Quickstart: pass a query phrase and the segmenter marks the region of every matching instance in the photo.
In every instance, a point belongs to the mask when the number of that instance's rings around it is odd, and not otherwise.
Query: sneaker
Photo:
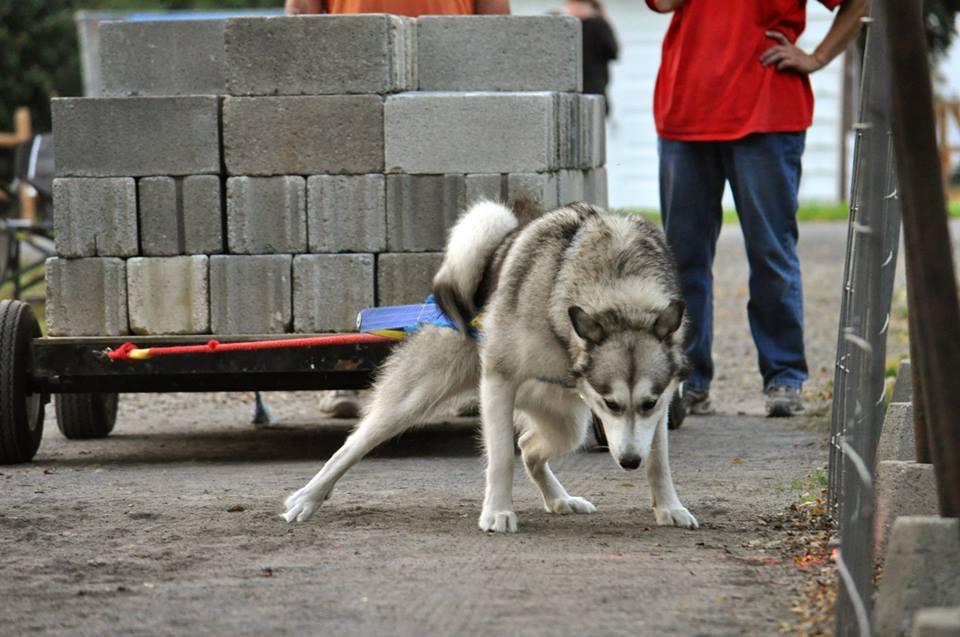
[[[702,390],[683,386],[681,390],[681,398],[684,409],[687,415],[700,416],[715,414],[715,410],[711,403],[708,390]]]
[[[318,406],[322,415],[329,418],[337,418],[348,419],[357,418],[360,413],[360,404],[359,393],[355,390],[331,390],[321,392],[318,402]]]
[[[803,401],[801,395],[800,388],[780,385],[775,385],[766,389],[764,393],[766,396],[766,409],[768,417],[789,417],[802,413],[804,409]]]

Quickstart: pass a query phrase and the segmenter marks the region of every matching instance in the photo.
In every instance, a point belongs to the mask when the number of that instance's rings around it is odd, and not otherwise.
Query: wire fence
[[[874,456],[882,424],[884,396],[885,352],[900,231],[900,201],[897,193],[892,136],[890,130],[890,66],[884,51],[884,20],[875,3],[871,18],[864,18],[867,34],[862,66],[859,116],[854,128],[856,133],[849,223],[838,336],[830,446],[828,504],[835,520],[839,521],[841,544],[836,558],[840,577],[837,606],[837,635],[872,635],[870,626],[873,566]]]

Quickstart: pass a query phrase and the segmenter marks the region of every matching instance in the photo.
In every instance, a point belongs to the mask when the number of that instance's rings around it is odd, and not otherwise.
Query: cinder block
[[[138,182],[140,238],[142,253],[147,256],[174,256],[184,254],[208,254],[223,252],[222,210],[220,186],[220,177],[213,175],[200,175],[183,178],[165,177],[143,177]]]
[[[431,292],[433,278],[442,261],[443,253],[425,253],[411,254],[382,254],[377,256],[377,305],[384,306],[422,303]]]
[[[538,172],[552,170],[558,163],[555,94],[547,93],[403,93],[387,97],[384,109],[386,172],[416,174]]]
[[[332,96],[282,97],[229,97],[224,100],[223,115],[224,154],[227,171],[232,175],[302,175],[325,174],[363,174],[383,172],[384,154],[383,102],[378,95],[337,95]]]
[[[915,612],[924,607],[960,605],[960,531],[960,519],[919,516],[898,517],[893,526],[875,602],[875,634],[879,637],[910,635]]]
[[[899,365],[890,402],[912,402],[913,398],[912,379],[910,360],[902,360]]]
[[[595,168],[605,165],[606,159],[606,111],[605,98],[601,95],[579,95],[579,122],[578,127],[580,139],[578,143],[579,161],[576,165],[584,169]]]
[[[584,142],[581,126],[584,120],[580,109],[583,103],[582,95],[575,93],[558,93],[554,95],[556,115],[556,137],[558,145],[558,161],[556,165],[559,168],[577,168],[582,165],[584,153],[580,145]]]
[[[485,174],[473,174],[465,176],[465,202],[468,207],[479,200],[501,201],[506,201],[507,197],[507,175],[502,175],[498,173],[489,173]]]
[[[960,606],[953,607],[925,608],[917,612],[914,619],[912,637],[960,637]]]
[[[341,252],[383,252],[386,246],[386,208],[385,179],[382,174],[352,176],[326,175],[310,176],[307,181],[308,203],[308,246],[310,252],[332,253]]]
[[[584,177],[583,200],[606,209],[608,208],[608,200],[607,173],[606,168],[602,167],[588,170],[584,172]]]
[[[127,261],[127,282],[130,331],[135,334],[202,334],[210,331],[209,309],[208,258],[205,254],[164,258],[134,258]]]
[[[215,175],[197,175],[186,177],[182,182],[182,201],[184,236],[184,254],[214,254],[223,252],[224,248],[223,227],[224,223],[222,182],[220,177]]]
[[[911,461],[916,460],[916,445],[915,441],[912,403],[899,403],[891,402],[888,406],[881,431],[876,453],[876,462],[891,460]]]
[[[46,261],[46,318],[48,334],[52,336],[108,336],[123,335],[129,332],[127,314],[127,289],[124,260],[117,258],[88,258],[74,259],[52,258]]]
[[[58,178],[53,183],[55,247],[58,255],[66,257],[117,256],[132,256],[138,254],[137,225],[137,198],[135,182],[132,178]]]
[[[292,255],[267,255],[249,256],[215,255],[209,258],[210,276],[210,313],[211,327],[214,334],[268,334],[289,332],[292,325]]]
[[[224,66],[224,20],[174,20],[170,21],[139,21],[105,22],[100,26],[100,60],[105,96],[120,96],[222,95],[225,91]]]
[[[940,511],[933,465],[901,461],[882,461],[877,464],[876,473],[876,500],[874,522],[874,553],[878,559],[882,559],[891,528],[895,519],[902,516],[935,515]]]
[[[466,198],[465,181],[463,175],[387,175],[386,188],[387,250],[391,252],[423,252],[443,250],[448,232],[464,208]]]
[[[149,256],[174,256],[183,252],[184,233],[182,231],[182,220],[179,214],[181,199],[179,195],[180,187],[176,179],[171,177],[149,177],[138,180],[138,187],[140,238],[143,254]]]
[[[370,254],[325,254],[321,255],[301,255],[294,258],[293,265],[294,287],[294,330],[299,333],[356,331],[356,315],[361,309],[375,306],[374,269],[374,256]]]
[[[219,174],[221,167],[219,97],[194,97],[63,98],[52,100],[53,133],[57,142],[56,171],[59,176],[79,176],[92,177]]]
[[[227,182],[227,231],[229,252],[235,254],[270,254],[307,252],[306,202],[305,179],[297,176],[279,177],[230,177]]]
[[[419,87],[423,91],[562,91],[577,92],[582,89],[582,43],[580,22],[576,18],[560,16],[436,16],[418,18]]]
[[[559,197],[559,205],[566,205],[584,200],[584,173],[579,170],[561,170],[557,176]]]
[[[527,200],[539,205],[545,212],[560,206],[559,197],[558,173],[513,173],[507,177],[507,202],[512,203],[522,200]]]
[[[411,19],[381,14],[339,15],[262,18],[236,18],[228,21],[226,31],[227,88],[230,95],[288,95],[379,94],[405,90],[416,90],[415,22]]]

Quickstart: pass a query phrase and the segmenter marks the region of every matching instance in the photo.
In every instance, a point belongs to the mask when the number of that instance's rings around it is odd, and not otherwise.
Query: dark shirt
[[[605,94],[609,79],[608,65],[610,61],[618,59],[618,44],[612,28],[604,18],[599,16],[594,16],[582,20],[583,54],[583,93]]]

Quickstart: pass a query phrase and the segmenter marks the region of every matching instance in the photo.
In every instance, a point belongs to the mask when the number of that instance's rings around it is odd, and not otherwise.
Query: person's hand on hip
[[[778,71],[792,71],[802,74],[809,74],[825,66],[825,62],[817,58],[815,54],[809,54],[793,44],[784,34],[778,31],[766,31],[764,35],[780,43],[763,52],[759,60],[764,67],[775,66]]]

